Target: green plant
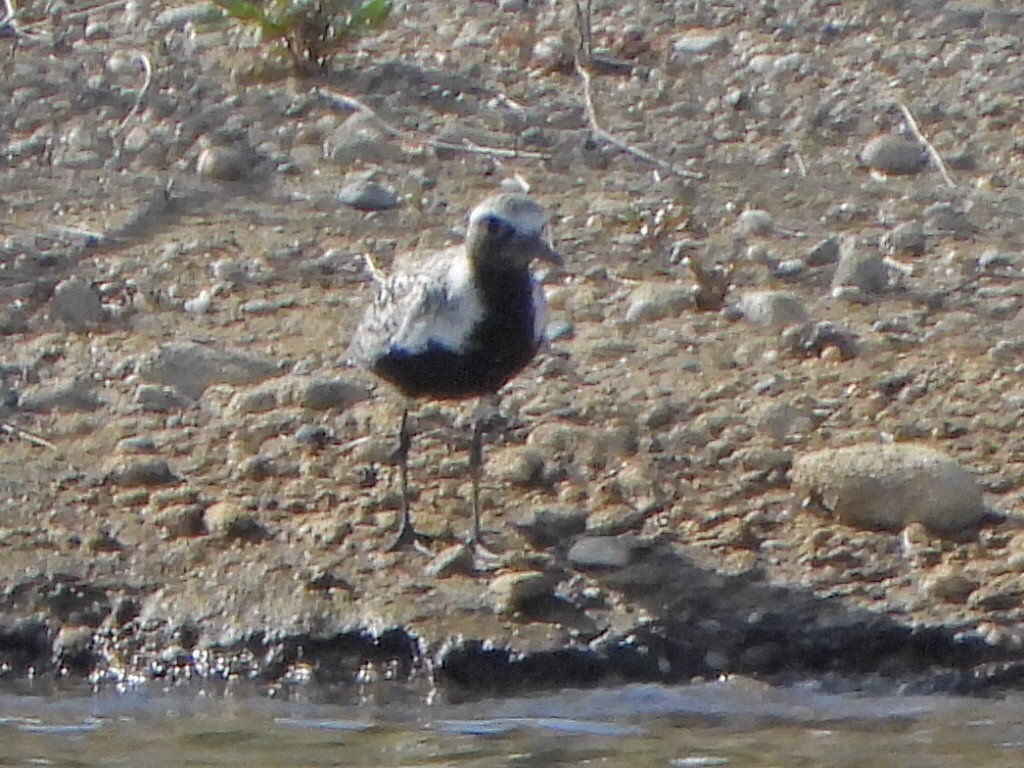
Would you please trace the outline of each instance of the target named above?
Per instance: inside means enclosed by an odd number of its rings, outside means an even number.
[[[241,23],[257,27],[264,42],[283,50],[303,69],[326,67],[332,57],[347,47],[353,39],[369,30],[381,27],[390,15],[391,0],[211,0],[214,4],[224,10],[229,17]]]

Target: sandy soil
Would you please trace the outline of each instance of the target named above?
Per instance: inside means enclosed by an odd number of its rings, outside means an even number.
[[[418,676],[454,687],[497,689],[614,679],[682,679],[723,674],[910,681],[922,689],[985,690],[1017,681],[1022,617],[1022,406],[1021,78],[1024,13],[1008,2],[596,2],[593,17],[593,100],[603,129],[660,159],[658,166],[592,137],[571,56],[575,25],[568,4],[396,1],[390,24],[316,78],[278,77],[249,31],[167,3],[52,8],[22,3],[17,21],[32,40],[0,43],[5,73],[0,86],[0,354],[4,433],[0,464],[0,651],[10,675],[32,666],[95,677],[258,674],[272,681]],[[383,550],[397,507],[397,478],[389,460],[399,411],[394,393],[344,364],[344,351],[370,289],[362,255],[386,266],[398,255],[455,243],[468,208],[518,175],[547,208],[567,269],[543,273],[552,309],[550,348],[502,393],[502,414],[488,430],[484,529],[504,560],[497,570],[473,571],[456,545],[470,527],[466,458],[471,406],[420,405],[411,472],[417,522],[438,537],[434,557]],[[817,448],[889,441],[928,444],[971,471],[1003,522],[942,537],[914,523],[901,530],[865,530],[822,517],[790,488],[791,463]],[[909,175],[869,173],[862,153],[875,136],[909,132],[902,103],[948,167],[950,186],[934,161],[912,161]],[[400,134],[341,108],[331,93],[358,97]],[[395,194],[394,206],[368,213],[346,204],[354,193]],[[757,309],[761,290],[786,291],[783,308]],[[876,276],[839,264],[862,257]],[[710,287],[716,274],[728,291],[720,302]],[[693,264],[715,273],[699,286]],[[141,53],[153,67],[146,92]]]

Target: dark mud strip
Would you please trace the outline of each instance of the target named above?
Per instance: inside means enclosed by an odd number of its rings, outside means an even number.
[[[881,687],[921,693],[987,694],[1024,684],[1024,662],[1014,652],[989,646],[975,634],[950,626],[913,626],[800,589],[769,584],[755,576],[729,577],[700,569],[671,549],[653,549],[635,564],[592,575],[652,618],[624,630],[600,630],[600,610],[582,602],[553,596],[525,606],[515,618],[518,622],[542,621],[596,628],[596,634],[583,632],[578,646],[516,649],[479,637],[454,641],[418,636],[400,626],[374,632],[363,627],[299,634],[218,630],[218,640],[199,623],[142,617],[142,599],[156,587],[132,590],[123,584],[99,584],[64,576],[38,576],[6,588],[0,601],[0,668],[10,681],[27,675],[87,678],[96,683],[115,682],[130,676],[143,680],[227,679],[342,684],[371,680],[430,681],[453,700],[484,695],[509,695],[547,689],[640,682],[678,683],[736,673],[781,684],[816,678],[839,690]]]

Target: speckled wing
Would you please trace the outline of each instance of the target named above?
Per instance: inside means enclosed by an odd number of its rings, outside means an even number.
[[[419,265],[416,272],[399,272],[385,279],[357,328],[349,349],[349,357],[358,364],[369,366],[391,354],[414,355],[433,345],[458,351],[483,313],[476,292],[468,280],[468,266],[447,252]]]

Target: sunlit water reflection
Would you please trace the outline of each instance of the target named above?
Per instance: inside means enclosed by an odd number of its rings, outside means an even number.
[[[1024,762],[1024,698],[986,701],[937,697],[878,697],[822,694],[808,689],[777,689],[730,682],[669,688],[650,685],[562,693],[521,699],[479,701],[462,705],[409,703],[343,705],[194,690],[159,691],[149,684],[131,692],[88,695],[0,695],[0,766],[248,766],[494,766],[639,766],[760,768],[798,766],[807,768],[1020,768]]]

